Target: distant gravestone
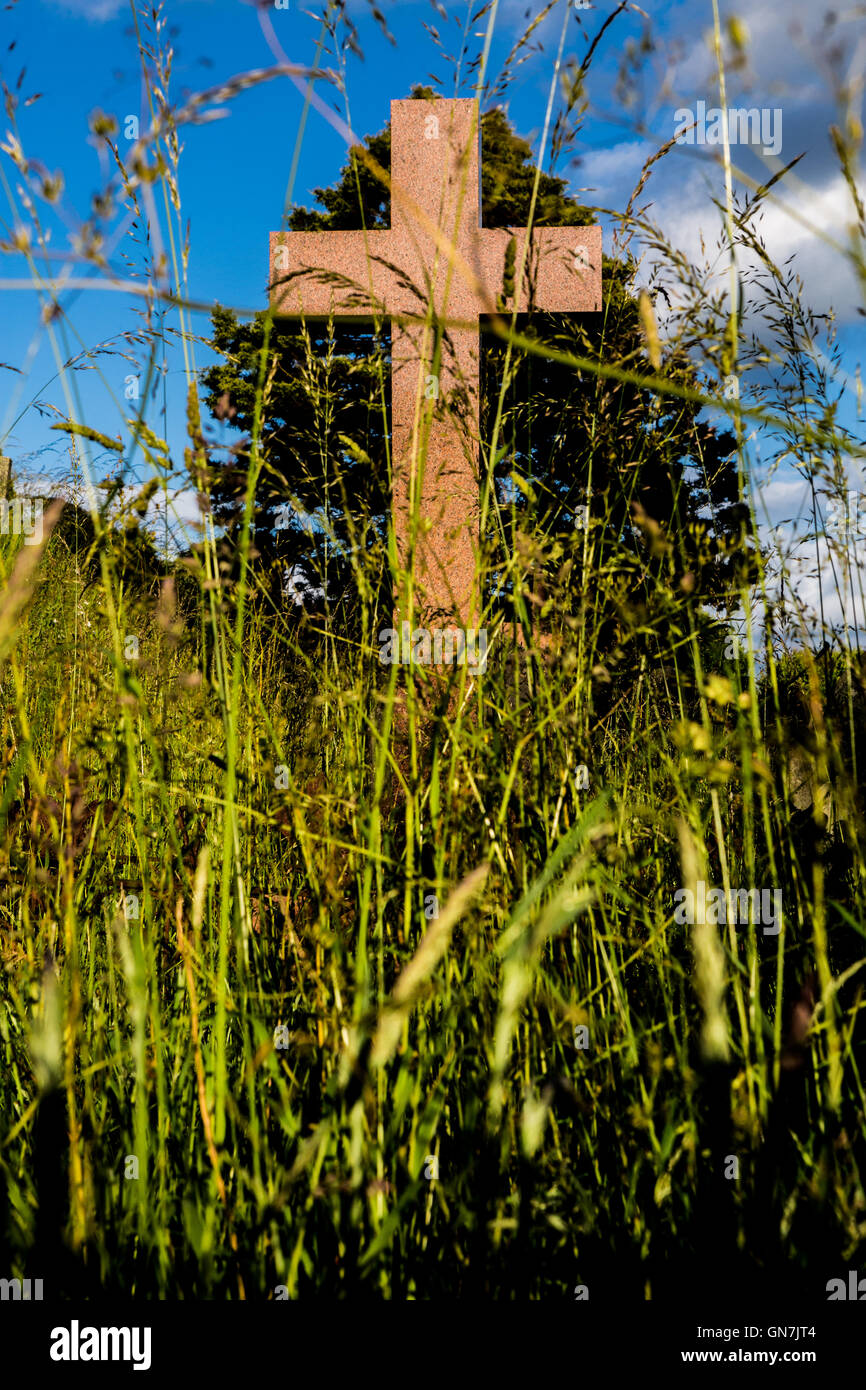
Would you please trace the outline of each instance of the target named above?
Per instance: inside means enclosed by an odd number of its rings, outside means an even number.
[[[408,99],[391,102],[391,230],[282,232],[270,236],[271,300],[275,313],[312,319],[391,318],[392,370],[391,376],[393,509],[399,555],[405,567],[414,534],[417,607],[430,617],[458,617],[467,626],[478,613],[477,556],[479,522],[478,317],[497,312],[509,242],[516,238],[515,270],[519,272],[527,233],[525,228],[481,228],[477,104],[473,99],[439,100]],[[601,228],[533,228],[522,277],[505,310],[552,312],[601,310]]]

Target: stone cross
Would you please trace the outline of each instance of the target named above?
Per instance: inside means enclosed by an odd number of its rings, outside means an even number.
[[[553,312],[598,311],[601,307],[601,227],[533,228],[527,248],[525,228],[489,229],[480,227],[480,177],[477,102],[473,99],[391,101],[391,230],[280,232],[270,236],[271,302],[275,313],[312,319],[391,318],[392,504],[400,563],[406,566],[414,543],[416,607],[430,617],[459,618],[466,626],[478,615],[479,411],[478,315],[496,313],[510,241],[516,239],[515,272],[525,269],[504,310]]]

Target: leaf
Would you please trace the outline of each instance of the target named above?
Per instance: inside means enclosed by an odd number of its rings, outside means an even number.
[[[671,1178],[670,1173],[666,1172],[660,1175],[656,1182],[654,1189],[654,1200],[657,1206],[661,1206],[665,1200],[670,1197],[671,1189]]]
[[[447,901],[422,938],[413,958],[401,973],[382,1012],[372,1052],[372,1062],[382,1066],[391,1056],[398,1043],[403,1024],[422,986],[432,975],[447,950],[452,930],[468,908],[472,898],[481,889],[491,866],[485,861],[463,879],[452,892]]]
[[[833,899],[827,898],[827,905],[833,907],[839,914],[844,922],[846,922],[852,929],[865,938],[866,938],[866,928],[862,922],[858,922],[856,918],[840,903]]]
[[[9,811],[26,767],[30,749],[29,743],[24,743],[17,753],[10,769],[6,775],[6,782],[0,802],[0,830],[5,828]]]
[[[31,1027],[29,1045],[32,1066],[40,1091],[45,1092],[61,1084],[64,1070],[63,1021],[62,1003],[57,975],[53,964],[46,963],[43,973],[41,998],[39,1012]]]
[[[131,433],[138,442],[148,446],[156,452],[167,456],[169,452],[169,447],[166,441],[159,437],[146,422],[135,417],[130,417],[126,421]]]
[[[641,325],[650,362],[655,372],[661,369],[661,355],[659,334],[651,299],[646,289],[641,289],[638,305]]]
[[[584,839],[590,840],[602,831],[600,823],[608,807],[608,793],[603,793],[589,804],[578,822],[561,841],[543,869],[516,907],[497,944],[497,954],[505,955],[516,946],[521,936],[524,923],[542,897],[546,889],[564,866],[573,858]]]
[[[727,20],[727,25],[729,36],[733,45],[737,50],[742,52],[748,46],[749,38],[749,30],[743,21],[736,16],[729,16]]]
[[[72,421],[53,424],[50,429],[65,432],[88,439],[118,453],[123,453],[124,445],[120,440],[113,439],[87,426]]]
[[[804,152],[794,158],[783,168],[773,175],[771,179],[765,184],[758,188],[754,196],[754,201],[758,201],[804,157]]]
[[[361,1256],[358,1262],[361,1267],[365,1266],[378,1254],[387,1247],[398,1228],[403,1211],[407,1206],[416,1201],[420,1183],[416,1182],[406,1189],[395,1208],[388,1214],[374,1239]]]
[[[338,434],[338,438],[352,458],[357,462],[373,468],[373,464],[368,454],[357,444],[347,436],[343,434]]]
[[[513,470],[509,475],[510,480],[515,486],[527,499],[530,503],[534,503],[536,499],[534,492],[527,480]]]
[[[733,703],[735,699],[735,693],[731,681],[726,677],[714,673],[709,676],[704,687],[704,693],[707,698],[721,705]]]
[[[0,604],[0,661],[5,660],[19,632],[19,620],[32,594],[37,566],[53,529],[65,504],[61,499],[51,504],[42,517],[42,537],[36,545],[23,544],[17,554],[11,575],[2,594]]]

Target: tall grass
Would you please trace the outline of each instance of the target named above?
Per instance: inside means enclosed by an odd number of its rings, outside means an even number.
[[[643,300],[646,360],[600,358],[540,342],[515,321],[485,436],[488,669],[444,692],[429,671],[379,665],[376,638],[397,547],[357,517],[352,608],[271,609],[251,545],[252,506],[269,456],[261,425],[270,378],[266,333],[238,547],[227,559],[209,516],[187,560],[141,574],[133,565],[136,505],[179,484],[209,490],[182,225],[180,127],[190,109],[172,107],[164,5],[137,22],[156,126],[138,153],[153,182],[122,177],[119,196],[162,229],[169,264],[150,264],[150,286],[175,315],[187,359],[189,446],[180,466],[142,409],[130,432],[154,476],[149,492],[94,510],[86,538],[59,522],[38,549],[3,536],[0,628],[4,777],[0,803],[3,1272],[44,1278],[47,1292],[254,1299],[367,1292],[392,1299],[463,1295],[666,1298],[694,1286],[790,1288],[823,1299],[826,1281],[862,1260],[864,1233],[863,949],[866,878],[862,793],[866,669],[855,633],[812,629],[782,557],[749,547],[747,521],[732,555],[728,610],[709,612],[681,538],[609,495],[596,499],[584,530],[553,527],[528,478],[493,488],[497,452],[519,426],[518,367],[555,352],[598,383],[586,437],[626,435],[633,421],[609,418],[609,388],[619,381],[729,414],[736,434],[742,504],[755,523],[754,432],[800,463],[818,498],[840,484],[842,458],[863,455],[832,412],[834,361],[791,273],[775,266],[757,231],[767,187],[741,205],[729,187],[722,234],[752,293],[742,322],[709,267],[690,264],[633,203],[620,221],[620,240],[655,248],[650,290],[665,288],[672,311],[661,325]],[[674,893],[701,880],[724,888],[770,885],[784,894],[782,931],[678,924]],[[64,407],[85,472],[118,428],[107,420],[82,430],[72,393]],[[854,188],[861,135],[842,111],[836,149]],[[759,392],[727,402],[719,380],[761,367]],[[329,431],[327,370],[310,356],[308,382]],[[689,351],[698,381],[661,375],[661,363]],[[822,541],[844,584],[852,553],[833,534]],[[332,4],[324,34],[339,51],[349,19]],[[145,337],[154,366],[163,330],[148,300]],[[850,255],[863,275],[862,213]],[[499,600],[505,590],[522,625],[521,641]]]

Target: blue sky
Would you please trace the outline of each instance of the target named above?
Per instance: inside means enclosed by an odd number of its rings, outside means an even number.
[[[0,71],[7,88],[18,93],[17,128],[26,158],[63,173],[65,184],[59,207],[36,204],[55,256],[64,256],[110,171],[87,129],[95,109],[116,116],[122,155],[132,149],[122,130],[130,114],[149,125],[129,0],[6,0],[0,40]],[[843,259],[823,242],[821,232],[845,238],[853,204],[834,160],[828,127],[836,117],[823,50],[825,11],[804,0],[754,0],[743,14],[748,30],[748,66],[728,74],[728,105],[779,109],[783,120],[782,162],[804,155],[766,216],[762,231],[777,262],[792,256],[805,284],[805,297],[819,313],[835,306],[843,357],[851,381],[863,349],[863,294]],[[223,104],[224,118],[184,128],[179,180],[182,228],[190,231],[189,289],[192,299],[252,309],[265,306],[268,233],[280,225],[304,101],[302,85],[282,77],[252,86]],[[676,109],[719,104],[711,47],[712,0],[628,6],[599,42],[587,85],[589,105],[569,155],[557,168],[584,202],[623,209],[647,157],[674,134]],[[90,287],[61,294],[62,315],[48,329],[34,289],[0,288],[0,361],[20,370],[0,369],[0,447],[22,468],[59,474],[67,467],[66,444],[36,402],[67,412],[69,399],[86,423],[126,441],[124,383],[141,366],[141,348],[122,337],[139,329],[141,305],[132,296]],[[310,203],[314,186],[334,182],[345,156],[345,123],[359,135],[378,131],[389,117],[389,99],[407,96],[414,82],[432,82],[444,96],[472,95],[476,74],[449,61],[466,38],[469,59],[480,55],[493,10],[445,2],[379,0],[392,45],[365,0],[347,0],[364,57],[334,52],[326,35],[320,66],[345,70],[345,95],[321,79],[316,95],[335,112],[333,124],[318,110],[309,111],[294,188],[294,201]],[[282,61],[312,65],[322,36],[321,0],[285,9],[238,0],[166,0],[163,36],[175,48],[169,100],[181,106],[196,93]],[[676,147],[658,166],[640,200],[674,243],[696,259],[718,239],[722,177],[709,148]],[[615,4],[598,2],[586,10],[556,0],[522,53],[504,104],[515,126],[538,149],[557,51],[578,62]],[[164,385],[147,418],[169,440],[175,461],[182,459],[186,386],[183,354],[170,351],[164,389],[167,417],[160,418]],[[510,49],[542,7],[522,0],[498,0],[487,71],[492,86]],[[8,153],[0,153],[0,239],[8,245],[28,219],[21,195],[23,179]],[[120,276],[142,269],[142,245],[118,211],[109,223],[110,264]],[[799,507],[798,479],[784,465],[767,484],[770,520],[783,523]],[[839,73],[861,71],[866,28],[862,17],[842,24]],[[757,179],[779,165],[744,146],[734,151],[738,165]],[[8,248],[0,257],[2,286],[30,277],[24,258]],[[102,343],[110,347],[81,370],[57,374],[59,362]],[[159,195],[152,209],[153,234],[166,239],[166,213]],[[51,267],[97,281],[95,270],[56,258]],[[858,429],[855,395],[849,390],[843,419]],[[198,312],[191,319],[194,334],[207,335],[208,315]],[[203,343],[192,344],[196,367],[210,360]],[[96,477],[105,466],[97,452],[90,454]],[[177,311],[168,311],[166,326],[180,329]],[[740,8],[722,3],[723,20]],[[232,437],[214,422],[213,436]]]

